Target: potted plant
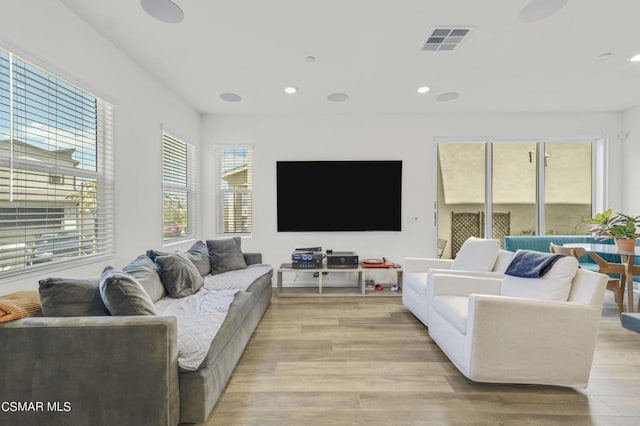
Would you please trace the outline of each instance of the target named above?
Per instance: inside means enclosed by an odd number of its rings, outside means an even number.
[[[598,238],[602,238],[606,239],[610,238],[614,239],[617,249],[625,251],[634,251],[636,244],[636,240],[640,235],[637,228],[640,223],[640,216],[632,216],[619,213],[613,214],[612,209],[609,209],[601,213],[598,213],[592,218],[585,219],[585,222],[593,226],[589,229]]]

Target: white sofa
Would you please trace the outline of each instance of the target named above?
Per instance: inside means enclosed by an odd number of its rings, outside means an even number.
[[[429,303],[428,299],[431,275],[435,273],[442,273],[471,274],[478,276],[485,276],[502,277],[512,258],[514,253],[505,251],[499,249],[499,241],[470,238],[462,246],[456,259],[417,258],[413,257],[405,258],[404,265],[402,296],[403,304],[424,324],[428,326]]]
[[[498,278],[435,273],[431,277],[430,295],[431,307],[428,317],[430,336],[438,345],[463,375],[472,380],[481,382],[543,384],[576,387],[587,387],[606,284],[608,277],[601,274],[578,269],[568,289],[568,301],[510,297],[505,296],[504,279]]]

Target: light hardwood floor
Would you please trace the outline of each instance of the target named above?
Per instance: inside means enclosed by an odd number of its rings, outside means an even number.
[[[546,386],[481,384],[468,381],[456,370],[429,337],[427,329],[404,308],[399,298],[274,298],[206,425],[502,425],[640,425],[640,335],[621,328],[611,293],[607,292],[589,388],[577,389]]]

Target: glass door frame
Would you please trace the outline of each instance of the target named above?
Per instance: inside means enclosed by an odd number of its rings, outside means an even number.
[[[545,143],[557,143],[588,142],[592,143],[591,158],[591,200],[591,214],[605,210],[608,203],[608,191],[607,187],[608,177],[608,140],[606,136],[591,136],[589,137],[555,138],[545,138],[535,137],[531,138],[479,137],[435,137],[433,141],[433,204],[434,230],[433,247],[437,247],[438,231],[438,190],[440,171],[438,156],[438,146],[442,143],[485,143],[485,198],[484,225],[485,235],[493,235],[492,223],[493,211],[493,144],[509,142],[516,143],[536,143],[536,158],[545,158]],[[535,229],[536,235],[540,235],[541,230],[545,230],[545,161],[536,161],[536,192]]]

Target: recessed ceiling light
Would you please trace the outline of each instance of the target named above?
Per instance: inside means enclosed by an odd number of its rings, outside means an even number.
[[[524,23],[530,23],[545,19],[557,13],[567,4],[568,0],[533,0],[523,8],[519,14],[519,20]]]
[[[141,0],[140,2],[143,9],[150,15],[160,21],[167,23],[178,23],[184,20],[184,14],[180,7],[171,0]]]
[[[459,93],[455,92],[447,92],[437,96],[436,99],[437,100],[441,102],[445,102],[452,101],[458,98],[459,97]]]
[[[349,97],[347,94],[343,93],[333,93],[328,96],[327,99],[332,102],[343,102],[349,99]]]
[[[285,93],[289,94],[293,94],[297,93],[298,89],[297,87],[293,86],[289,86],[284,88]]]
[[[239,102],[243,99],[242,98],[241,96],[235,93],[229,92],[224,92],[226,93],[222,93],[218,96],[223,100],[229,102]]]
[[[426,86],[422,86],[418,88],[417,91],[418,94],[424,94],[428,92],[429,92],[430,88]]]
[[[628,59],[631,62],[640,62],[640,54],[637,54]]]

